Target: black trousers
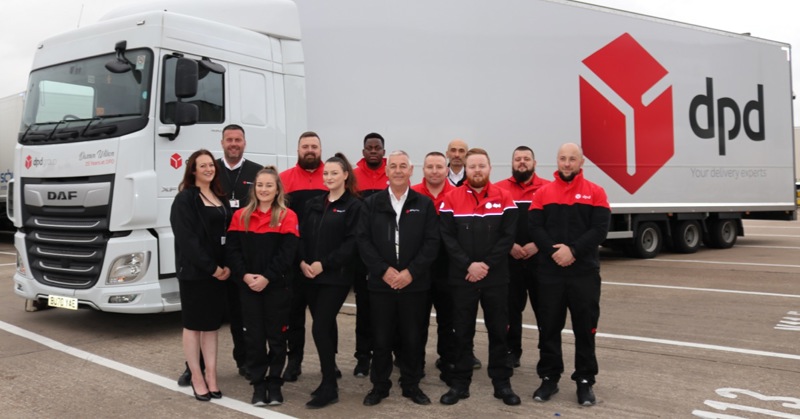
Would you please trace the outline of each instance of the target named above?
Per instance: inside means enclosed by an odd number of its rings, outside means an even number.
[[[306,333],[306,309],[310,308],[309,295],[314,290],[310,289],[315,286],[312,281],[306,278],[298,269],[295,273],[292,288],[292,294],[290,308],[289,329],[287,335],[287,355],[290,362],[301,364],[304,357],[304,352]],[[334,327],[334,341],[338,342],[338,329]]]
[[[464,390],[468,390],[471,383],[473,368],[472,355],[471,350],[475,333],[478,304],[482,307],[489,340],[489,361],[487,371],[494,387],[499,389],[510,386],[510,378],[513,374],[513,369],[509,362],[506,338],[508,323],[508,284],[479,288],[468,286],[458,286],[452,287],[453,302],[454,307],[453,316],[456,347],[456,354],[455,367],[452,374],[452,387]]]
[[[229,323],[233,344],[233,357],[238,368],[246,367],[247,361],[247,353],[242,314],[241,308],[239,284],[232,280],[224,281],[227,289],[226,312],[226,319]]]
[[[412,292],[374,292],[370,294],[374,348],[372,366],[370,377],[374,387],[380,391],[391,389],[391,375],[393,368],[392,353],[399,344],[400,383],[402,388],[417,387],[423,375],[424,342],[428,332],[427,325],[429,316],[428,291]]]
[[[447,284],[447,277],[433,279],[429,295],[426,313],[430,314],[432,306],[436,311],[437,335],[437,353],[442,362],[450,364],[454,363],[455,357],[455,339],[453,321],[453,303],[450,289]],[[430,324],[430,315],[427,315],[424,328],[426,332]],[[427,344],[428,334],[425,332],[424,337],[423,351]]]
[[[242,313],[244,318],[248,368],[252,378],[250,383],[254,385],[261,383],[265,378],[269,387],[280,387],[283,383],[281,376],[286,360],[286,333],[288,326],[291,292],[290,288],[273,288],[269,286],[261,293],[242,288],[240,294]]]
[[[349,286],[315,284],[308,287],[308,300],[313,320],[312,327],[312,335],[318,352],[322,374],[322,388],[337,388],[335,368],[336,368],[335,359],[338,344],[337,321],[338,314],[350,290]]]
[[[371,359],[373,350],[373,340],[371,320],[370,299],[369,292],[367,286],[367,271],[362,262],[358,261],[355,267],[354,285],[353,288],[355,293],[356,309],[355,342],[355,351],[354,356],[358,359]]]
[[[531,260],[520,260],[509,258],[510,281],[509,284],[509,299],[508,303],[509,311],[509,328],[507,336],[507,344],[509,348],[509,352],[519,357],[523,353],[522,342],[523,327],[522,329],[523,314],[529,298],[534,314],[538,321],[537,308],[538,310],[535,267]]]
[[[537,368],[537,374],[541,377],[559,378],[564,371],[561,342],[561,333],[565,325],[567,310],[569,310],[575,339],[575,370],[571,378],[577,381],[585,378],[590,384],[594,384],[598,368],[595,352],[595,336],[599,318],[599,307],[601,280],[599,273],[594,273],[577,276],[559,276],[540,273],[538,280],[538,315],[540,358]]]

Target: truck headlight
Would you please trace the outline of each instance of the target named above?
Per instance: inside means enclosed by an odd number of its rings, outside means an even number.
[[[117,284],[122,284],[134,282],[144,276],[149,266],[150,252],[138,252],[121,256],[115,259],[111,265],[106,283],[110,285]]]
[[[17,254],[16,259],[16,268],[17,272],[23,276],[27,277],[27,270],[24,262],[20,254]]]

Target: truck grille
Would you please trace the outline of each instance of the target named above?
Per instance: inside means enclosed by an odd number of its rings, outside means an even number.
[[[38,282],[51,286],[70,289],[85,289],[93,287],[100,277],[107,243],[111,235],[108,226],[113,185],[113,175],[60,179],[23,179],[22,190],[23,221],[28,259],[31,273]]]

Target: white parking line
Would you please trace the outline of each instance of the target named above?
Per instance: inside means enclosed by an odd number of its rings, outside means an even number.
[[[752,234],[748,233],[747,235],[746,233],[746,237],[783,237],[800,238],[800,235],[789,235],[769,234]]]
[[[117,371],[161,387],[193,397],[192,389],[179,387],[175,380],[164,377],[78,349],[7,323],[0,320],[0,328],[8,332],[33,341],[50,348],[73,356]],[[247,403],[236,400],[229,397],[224,397],[220,399],[212,399],[211,402],[236,411],[258,417],[269,418],[292,418],[292,416],[253,406]]]
[[[790,249],[795,250],[800,249],[800,247],[796,246],[776,246],[754,245],[743,245],[737,244],[736,246],[737,248],[741,247],[748,248],[758,248],[779,249]]]
[[[0,264],[0,266],[12,266],[17,264],[15,263],[2,263],[4,264]]]
[[[16,252],[0,252],[0,254],[7,255],[16,256]]]
[[[709,264],[728,265],[750,266],[765,267],[777,267],[800,268],[800,265],[776,264],[757,263],[747,262],[714,261],[691,260],[679,259],[672,259],[664,258],[658,259],[655,258],[651,259],[644,259],[645,261],[654,262],[668,262],[691,263]]]
[[[608,285],[629,286],[636,287],[659,288],[664,289],[682,290],[708,292],[725,293],[763,296],[793,298],[800,298],[800,295],[790,294],[785,294],[762,292],[719,289],[701,288],[676,286],[630,283],[603,281],[602,285]]]
[[[596,336],[604,338],[634,341],[666,345],[701,349],[752,355],[764,357],[778,358],[796,360],[800,361],[800,355],[739,348],[690,342],[677,341],[673,340],[614,334],[604,333],[597,333]],[[522,324],[523,329],[538,330],[536,325]],[[565,328],[561,334],[572,334],[572,330]],[[345,302],[344,306],[354,308],[355,304]],[[475,322],[483,324],[485,319],[479,318]],[[432,312],[431,317],[436,316]]]

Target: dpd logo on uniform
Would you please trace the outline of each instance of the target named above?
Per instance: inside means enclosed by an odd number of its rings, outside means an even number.
[[[581,144],[586,157],[632,195],[657,172],[674,154],[673,102],[671,86],[665,86],[663,80],[669,72],[647,52],[631,35],[625,33],[582,61],[590,71],[580,78]]]

